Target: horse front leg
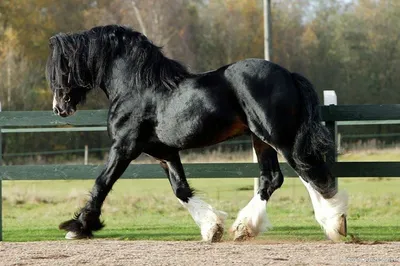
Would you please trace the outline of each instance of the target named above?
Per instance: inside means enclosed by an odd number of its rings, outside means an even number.
[[[124,172],[132,160],[136,158],[141,153],[135,148],[126,149],[128,148],[116,144],[111,147],[108,161],[105,168],[97,178],[90,194],[90,198],[84,207],[77,213],[73,219],[64,222],[59,225],[59,228],[68,232],[65,237],[67,239],[76,239],[89,238],[93,236],[92,232],[102,229],[105,225],[100,221],[101,209],[102,205],[106,197],[112,188],[113,185]]]
[[[207,203],[202,200],[198,197],[194,195],[193,189],[189,185],[186,179],[185,173],[178,154],[167,161],[162,162],[161,165],[166,171],[172,188],[176,196],[180,202],[189,212],[200,229],[203,241],[214,242],[219,242],[223,236],[224,228],[224,223],[227,215],[226,213],[215,209]]]

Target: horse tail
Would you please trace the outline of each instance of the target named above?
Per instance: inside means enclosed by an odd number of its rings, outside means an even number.
[[[296,86],[299,90],[301,101],[301,105],[303,106],[302,115],[302,122],[295,138],[292,155],[298,169],[297,170],[301,171],[309,169],[313,161],[318,160],[324,160],[324,156],[329,150],[334,149],[334,143],[331,135],[325,126],[321,124],[321,119],[319,109],[319,101],[318,96],[311,82],[301,75],[296,73],[291,73],[292,77]]]

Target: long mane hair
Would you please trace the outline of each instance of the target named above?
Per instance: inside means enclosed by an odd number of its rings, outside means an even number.
[[[168,58],[163,55],[161,48],[155,45],[144,35],[127,27],[116,25],[108,25],[95,27],[87,31],[83,31],[76,33],[59,33],[50,38],[49,43],[51,53],[48,59],[46,69],[46,76],[52,90],[59,89],[75,90],[78,89],[86,91],[100,87],[104,81],[113,60],[120,58],[126,62],[126,70],[130,73],[125,76],[131,79],[126,81],[129,85],[137,89],[153,87],[154,88],[165,88],[171,90],[177,87],[180,82],[191,74],[188,71],[185,66],[174,60]]]

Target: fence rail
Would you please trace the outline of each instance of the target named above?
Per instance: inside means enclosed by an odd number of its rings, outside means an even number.
[[[2,133],[33,132],[87,131],[98,131],[106,129],[107,110],[81,110],[74,116],[66,118],[61,118],[47,111],[8,111],[0,113],[0,199],[2,190],[2,180],[60,180],[83,179],[94,179],[104,166],[96,165],[23,165],[1,166],[2,156],[1,146]],[[332,135],[336,140],[337,133],[336,124],[340,123],[344,125],[349,123],[362,125],[371,124],[400,124],[400,104],[394,105],[357,105],[321,106],[322,118]],[[327,156],[327,161],[332,162],[333,173],[339,177],[400,177],[400,162],[336,162],[336,151],[332,150]],[[256,163],[226,163],[208,164],[185,164],[185,169],[188,177],[217,178],[230,177],[234,178],[259,176],[259,171]],[[165,176],[164,172],[158,165],[150,164],[132,164],[121,178],[160,178]],[[297,174],[285,163],[281,163],[282,172],[288,177],[293,177]],[[0,240],[2,240],[2,205],[0,200]]]
[[[96,177],[104,167],[101,165],[25,165],[17,166],[1,166],[2,176],[2,180],[63,180],[92,179]],[[259,169],[256,163],[191,163],[184,166],[185,172],[188,178],[231,178],[254,177],[259,175]],[[332,171],[335,176],[346,177],[399,177],[400,173],[400,162],[337,162],[332,167]],[[157,164],[131,164],[123,174],[122,179],[144,179],[165,178],[165,171]],[[297,177],[297,174],[285,163],[280,163],[281,169],[285,177]]]

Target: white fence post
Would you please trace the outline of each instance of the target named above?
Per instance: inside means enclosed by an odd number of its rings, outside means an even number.
[[[335,91],[333,90],[325,90],[323,91],[324,101],[324,105],[337,105],[337,96]]]
[[[327,161],[330,165],[331,164],[335,163],[337,160],[337,148],[338,138],[337,129],[337,125],[336,121],[326,121],[325,124],[328,129],[329,130],[334,141],[335,146],[333,150],[328,152],[326,156]],[[335,91],[331,90],[325,90],[324,92],[323,90],[324,100],[324,105],[337,105],[337,96]],[[338,187],[338,183],[337,176],[333,185],[337,188]]]

